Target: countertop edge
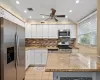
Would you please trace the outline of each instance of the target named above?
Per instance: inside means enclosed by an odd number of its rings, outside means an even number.
[[[100,68],[99,70],[95,69],[45,69],[45,72],[100,72]]]

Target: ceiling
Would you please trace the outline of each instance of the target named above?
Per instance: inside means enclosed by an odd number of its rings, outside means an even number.
[[[84,17],[88,15],[92,12],[96,10],[97,8],[97,4],[96,0],[79,0],[81,1],[77,4],[76,5],[76,0],[17,0],[21,3],[20,4],[16,4],[16,0],[0,0],[0,3],[5,4],[11,8],[11,9],[17,13],[22,17],[28,20],[32,20],[40,21],[43,20],[42,16],[39,14],[49,14],[51,13],[50,9],[52,8],[56,9],[57,12],[55,13],[59,15],[59,14],[62,15],[60,14],[64,15],[67,15],[69,19],[70,19],[75,22],[77,22],[83,18]],[[27,10],[27,8],[33,8],[34,11],[25,13],[24,10]],[[57,18],[60,20],[65,20],[65,18]],[[70,14],[69,10],[73,10],[72,11]],[[32,18],[30,19],[29,16],[32,16]],[[45,19],[47,18],[46,16]]]

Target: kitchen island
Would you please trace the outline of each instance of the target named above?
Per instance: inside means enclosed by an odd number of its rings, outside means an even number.
[[[100,60],[98,56],[96,55],[89,54],[75,53],[70,54],[68,53],[54,53],[52,54],[48,54],[48,57],[45,71],[48,72],[53,72],[53,80],[100,80]]]

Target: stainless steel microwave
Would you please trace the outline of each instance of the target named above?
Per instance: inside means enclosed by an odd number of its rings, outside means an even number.
[[[66,30],[60,31],[59,29],[58,34],[58,36],[67,36],[65,37],[70,36],[70,30]]]

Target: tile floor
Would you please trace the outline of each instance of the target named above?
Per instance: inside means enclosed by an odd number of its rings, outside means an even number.
[[[45,67],[29,67],[29,68],[26,72],[25,80],[52,80],[53,76],[52,77],[52,72],[45,72]]]

